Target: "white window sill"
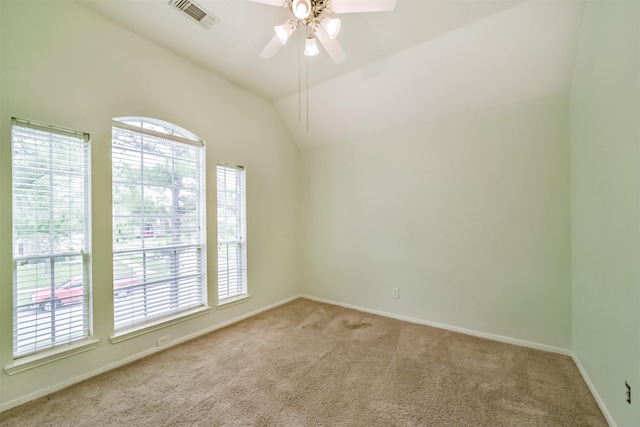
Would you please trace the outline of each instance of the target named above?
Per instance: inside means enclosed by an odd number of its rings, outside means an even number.
[[[59,346],[43,352],[27,356],[17,359],[11,364],[4,367],[8,375],[12,375],[54,362],[62,359],[68,357],[95,349],[100,340],[96,339],[85,339],[87,340],[78,341],[67,345]]]
[[[246,294],[245,294],[233,297],[222,300],[217,304],[217,309],[222,309],[235,305],[248,301],[250,299],[250,295]]]
[[[205,306],[207,307],[199,307],[195,309],[177,314],[171,317],[159,319],[157,321],[144,324],[136,327],[124,329],[119,331],[109,338],[110,342],[114,344],[124,341],[158,330],[165,328],[165,327],[179,323],[210,313],[211,307]]]

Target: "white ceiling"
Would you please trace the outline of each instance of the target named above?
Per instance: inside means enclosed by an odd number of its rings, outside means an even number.
[[[394,12],[341,14],[342,26],[338,39],[349,56],[345,64],[335,65],[321,49],[320,55],[311,58],[299,68],[301,40],[295,36],[271,59],[261,59],[257,56],[273,36],[273,26],[281,24],[291,16],[288,10],[245,0],[195,0],[199,5],[220,20],[208,31],[168,5],[169,0],[77,0],[96,12],[169,49],[273,101],[299,147],[304,148],[339,142],[418,121],[426,121],[449,114],[558,93],[569,87],[579,32],[583,3],[575,0],[399,0]],[[307,64],[309,88],[309,132],[306,121],[306,88]],[[301,100],[298,91],[300,82],[303,89]]]

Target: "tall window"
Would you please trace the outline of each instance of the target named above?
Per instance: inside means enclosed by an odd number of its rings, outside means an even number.
[[[118,331],[175,315],[205,305],[206,301],[204,194],[204,143],[187,130],[163,121],[137,117],[124,117],[113,120],[112,135],[113,256],[115,330]]]
[[[245,238],[246,234],[245,205],[245,174],[244,167],[224,164],[217,164],[217,199],[218,222],[218,304],[223,304],[228,301],[247,295],[246,262],[246,247]]]
[[[90,317],[90,293],[88,263],[90,224],[89,205],[89,134],[14,118],[12,122],[13,256],[14,264],[13,287],[13,354],[16,358],[89,337],[91,332]]]

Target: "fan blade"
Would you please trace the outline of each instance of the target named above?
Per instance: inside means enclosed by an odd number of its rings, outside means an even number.
[[[345,52],[339,42],[335,39],[331,39],[328,34],[323,28],[320,27],[315,29],[315,34],[331,58],[336,64],[340,64],[344,62],[347,57]]]
[[[287,3],[286,0],[248,0],[250,1],[278,7],[286,7]]]
[[[267,59],[272,57],[281,49],[283,45],[277,35],[272,38],[272,39],[265,47],[260,54],[260,58]]]
[[[346,13],[371,12],[381,12],[394,10],[397,0],[331,0],[328,9],[335,14]]]

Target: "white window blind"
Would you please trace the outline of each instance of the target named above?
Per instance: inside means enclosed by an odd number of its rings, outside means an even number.
[[[12,124],[13,257],[14,263],[13,288],[13,355],[17,358],[88,337],[91,333],[90,316],[90,293],[88,263],[90,224],[89,207],[89,134],[14,118]]]
[[[117,331],[154,321],[205,305],[206,297],[204,206],[204,148],[202,143],[189,132],[170,123],[144,118],[121,118],[113,121],[112,134],[113,257],[114,293],[114,324]]]
[[[224,164],[217,164],[217,202],[218,224],[218,303],[224,303],[224,300],[247,294],[246,257],[245,176],[244,167]]]

